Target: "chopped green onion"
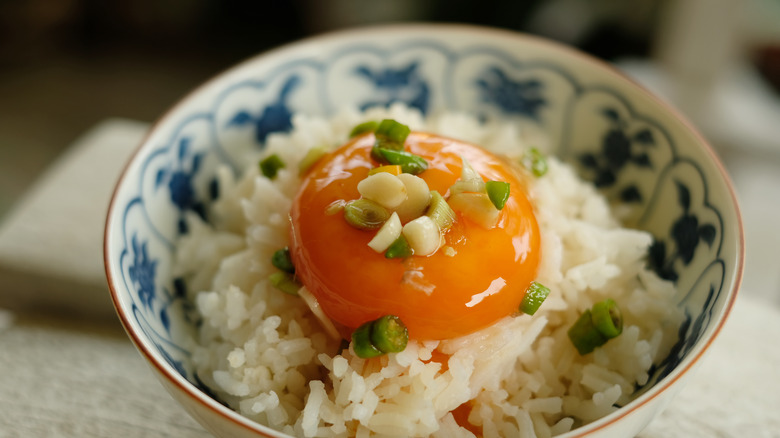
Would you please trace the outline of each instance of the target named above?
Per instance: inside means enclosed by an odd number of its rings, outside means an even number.
[[[264,176],[270,179],[274,179],[276,176],[279,170],[285,167],[285,164],[277,154],[273,154],[259,162],[259,167],[261,171]]]
[[[376,203],[367,199],[361,198],[347,203],[344,207],[344,216],[346,221],[351,225],[357,228],[367,230],[372,230],[379,229],[383,224],[391,215],[387,209]]]
[[[291,274],[295,274],[295,268],[292,261],[288,247],[285,247],[274,252],[272,256],[271,261],[273,266],[280,270]]]
[[[534,315],[549,294],[550,289],[535,281],[533,281],[526,291],[520,306],[520,311],[529,315]]]
[[[451,194],[447,201],[450,207],[459,214],[458,216],[473,222],[485,229],[491,229],[497,225],[500,216],[500,212],[493,204],[486,193],[478,193],[464,192],[460,193]]]
[[[592,309],[586,310],[569,330],[568,335],[570,339],[581,355],[587,354],[593,351],[595,348],[605,344],[608,340],[621,334],[623,323],[621,313],[614,300],[609,299],[593,304]]]
[[[426,216],[430,217],[442,232],[443,231],[449,228],[454,222],[456,218],[456,215],[454,211],[438,191],[432,190],[434,191],[430,191],[431,197],[430,204],[426,213]]]
[[[376,357],[383,354],[401,352],[406,348],[408,341],[408,332],[406,327],[398,316],[387,315],[373,321],[365,322],[352,333],[353,348],[357,357],[366,358]]]
[[[480,179],[464,180],[460,179],[456,180],[453,184],[449,189],[451,195],[455,195],[463,193],[476,193],[478,194],[485,193],[485,182]]]
[[[371,332],[371,341],[374,346],[383,353],[400,352],[406,348],[408,341],[408,332],[406,327],[397,316],[390,315],[386,315],[374,321]]]
[[[421,157],[405,151],[399,151],[383,148],[378,148],[379,153],[383,159],[382,161],[395,165],[400,165],[403,172],[416,175],[426,170],[428,166],[427,161]]]
[[[382,355],[383,353],[374,346],[371,342],[371,332],[373,324],[373,320],[369,322],[365,323],[356,329],[352,334],[352,338],[353,348],[356,355],[361,358],[370,358]]]
[[[503,209],[504,206],[509,197],[510,191],[510,183],[499,181],[489,181],[484,184],[489,198],[495,207],[499,210]]]
[[[485,184],[478,172],[476,172],[465,157],[461,156],[462,166],[460,177],[450,188],[450,195],[455,195],[461,193],[485,193]]]
[[[605,344],[607,340],[596,328],[593,324],[591,310],[587,309],[573,325],[568,331],[568,336],[580,355],[584,355],[592,352],[595,348]]]
[[[402,225],[397,212],[393,212],[390,217],[382,226],[368,243],[367,245],[372,249],[378,253],[382,253],[402,234]]]
[[[355,126],[350,133],[349,137],[351,138],[368,132],[374,132],[380,124],[376,121],[366,121]]]
[[[336,200],[328,205],[325,209],[325,213],[330,216],[338,213],[344,210],[344,208],[347,203],[345,200]]]
[[[605,338],[610,339],[616,337],[622,333],[623,324],[622,315],[615,301],[611,299],[607,299],[592,306],[592,317],[593,323],[596,328]]]
[[[385,253],[385,257],[389,259],[392,258],[406,258],[414,254],[406,238],[402,234],[389,246]]]
[[[295,278],[292,274],[285,272],[280,272],[273,273],[269,276],[269,280],[271,284],[284,293],[297,296],[299,290],[302,286]]]
[[[392,149],[398,150],[402,149],[403,144],[411,131],[408,126],[391,119],[384,119],[379,124],[375,131],[378,141],[387,142],[396,145],[400,145],[401,148],[396,149],[393,147],[389,147]]]
[[[322,157],[327,154],[328,150],[325,146],[320,146],[311,148],[299,163],[299,175],[302,175],[308,171],[310,167],[316,163]]]
[[[374,160],[380,163],[386,163],[385,159],[379,151],[380,149],[376,143],[372,148],[370,153],[370,157]]]
[[[371,152],[371,157],[379,162],[387,162],[380,152],[380,149],[384,149],[398,151],[402,151],[404,147],[404,143],[410,131],[409,127],[391,119],[384,119],[377,127],[375,131],[375,142]],[[401,164],[399,163],[390,163],[393,164]]]
[[[459,179],[462,181],[477,181],[482,182],[482,178],[476,170],[472,167],[470,163],[465,157],[461,156],[462,167],[460,177]]]
[[[537,148],[530,148],[524,155],[521,161],[523,165],[537,177],[543,176],[548,171],[548,165],[545,157]]]

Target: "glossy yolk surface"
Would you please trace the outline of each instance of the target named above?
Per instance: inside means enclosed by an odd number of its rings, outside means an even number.
[[[317,299],[324,312],[340,325],[345,338],[360,324],[388,314],[396,315],[406,324],[411,338],[421,340],[446,339],[471,333],[517,311],[526,289],[536,276],[539,257],[539,230],[519,172],[499,158],[476,146],[428,134],[414,132],[406,139],[405,150],[425,158],[430,166],[418,176],[426,181],[429,187],[447,197],[449,187],[460,177],[463,156],[485,180],[510,182],[510,195],[495,228],[485,229],[458,215],[456,222],[444,235],[445,243],[457,252],[449,257],[441,248],[431,256],[412,256],[405,259],[388,259],[366,246],[376,232],[357,229],[347,223],[341,211],[333,212],[332,204],[361,198],[356,186],[376,164],[369,156],[375,137],[371,134],[358,137],[320,160],[308,171],[291,209],[291,251],[298,278]]]

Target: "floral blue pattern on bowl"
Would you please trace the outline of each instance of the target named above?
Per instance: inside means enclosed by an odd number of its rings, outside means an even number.
[[[235,144],[260,148],[269,135],[290,130],[293,113],[330,114],[345,106],[364,108],[401,102],[427,113],[445,109],[469,111],[485,118],[501,116],[515,121],[523,127],[547,134],[550,151],[579,166],[582,175],[595,183],[611,200],[631,206],[627,223],[649,231],[656,237],[648,262],[663,277],[675,281],[679,289],[677,304],[687,316],[679,331],[679,340],[668,356],[653,369],[648,388],[670,373],[700,346],[696,341],[713,329],[711,319],[726,306],[737,260],[735,218],[725,218],[733,208],[727,186],[713,182],[715,175],[699,163],[712,157],[683,153],[678,145],[693,139],[678,126],[670,126],[641,105],[649,97],[599,80],[596,75],[573,69],[537,52],[521,53],[508,47],[461,41],[451,44],[441,38],[395,36],[391,41],[365,40],[320,53],[304,52],[268,69],[253,68],[251,62],[237,68],[226,85],[210,91],[199,103],[200,110],[187,113],[174,111],[167,138],[147,147],[153,148],[133,170],[140,178],[115,207],[121,217],[122,241],[108,257],[120,261],[119,275],[129,291],[135,324],[153,341],[159,355],[189,381],[203,389],[189,365],[189,352],[182,341],[196,325],[189,319],[183,281],[171,277],[172,254],[177,236],[188,231],[183,216],[191,211],[207,219],[208,204],[220,194],[213,171],[218,163],[226,163],[237,172],[246,165],[238,161]]]

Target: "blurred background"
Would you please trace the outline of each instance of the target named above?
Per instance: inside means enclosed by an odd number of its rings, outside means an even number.
[[[200,82],[241,60],[275,46],[330,30],[388,22],[427,21],[473,23],[537,34],[570,44],[616,65],[680,108],[711,140],[731,171],[743,201],[743,213],[772,226],[777,212],[780,165],[780,0],[524,0],[373,0],[301,0],[279,1],[195,0],[0,0],[0,222],[36,179],[83,133],[105,118],[120,117],[150,122]],[[780,278],[770,259],[762,260],[774,275],[775,290],[780,292]],[[760,175],[750,180],[741,179],[744,174]],[[763,239],[766,245],[780,242]]]

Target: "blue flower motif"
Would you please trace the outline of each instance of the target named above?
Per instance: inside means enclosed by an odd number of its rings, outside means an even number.
[[[716,291],[714,286],[710,284],[710,289],[701,312],[694,321],[690,315],[686,310],[685,315],[685,319],[678,330],[678,340],[671,349],[667,357],[656,367],[654,366],[649,372],[651,375],[658,370],[658,375],[657,379],[659,380],[671,373],[688,354],[694,347],[708,326],[711,319],[716,297]]]
[[[196,203],[195,192],[192,185],[192,174],[181,170],[174,171],[170,179],[169,186],[172,202],[181,210],[186,210],[192,208]]]
[[[256,117],[247,111],[240,111],[228,122],[227,126],[244,126],[248,124],[254,124],[256,139],[259,145],[263,146],[267,138],[271,133],[280,132],[289,132],[292,128],[292,112],[289,108],[287,102],[292,91],[300,84],[301,80],[298,75],[291,75],[283,85],[275,102],[269,104],[265,107],[260,115]]]
[[[192,138],[184,137],[179,140],[176,160],[171,166],[167,166],[159,170],[156,176],[155,185],[156,189],[160,187],[167,181],[171,202],[180,210],[179,231],[182,235],[188,231],[184,218],[184,213],[189,210],[196,212],[201,218],[206,219],[205,204],[197,198],[193,181],[201,167],[203,153],[192,154],[190,146]]]
[[[593,182],[598,187],[612,187],[617,181],[617,175],[630,164],[642,168],[651,168],[652,164],[646,149],[655,146],[655,140],[650,130],[645,128],[632,133],[627,127],[628,122],[622,119],[618,112],[612,108],[603,108],[602,115],[607,118],[611,126],[603,136],[600,153],[587,153],[580,155],[579,160],[585,169],[589,170],[595,175]],[[642,194],[636,186],[632,185],[622,188],[619,195],[622,202],[642,202]]]
[[[525,116],[539,122],[540,117],[539,112],[548,103],[542,94],[543,83],[536,79],[531,79],[520,81],[514,81],[501,69],[495,66],[487,69],[481,78],[475,82],[481,93],[482,101],[495,105],[505,113]]]
[[[696,249],[702,241],[711,247],[717,234],[716,226],[706,223],[700,224],[698,217],[691,213],[690,191],[681,181],[675,181],[678,194],[678,203],[682,210],[682,214],[672,225],[668,233],[675,245],[675,250],[667,255],[667,247],[665,242],[661,240],[654,241],[649,252],[649,265],[659,276],[665,279],[676,281],[679,276],[675,267],[676,260],[681,260],[684,265],[689,265],[693,259]]]
[[[375,93],[381,97],[377,99],[369,100],[360,105],[361,110],[376,106],[388,106],[397,102],[403,103],[410,107],[416,108],[425,114],[429,108],[430,88],[418,70],[419,62],[413,62],[408,65],[397,69],[391,68],[380,70],[373,70],[364,65],[356,67],[354,71],[359,76],[373,83]]]
[[[176,369],[176,370],[182,377],[187,378],[187,372],[183,365],[182,361],[176,360],[158,343],[156,343],[158,350],[168,363]]]
[[[147,251],[147,242],[139,244],[136,233],[132,238],[133,262],[129,267],[129,276],[132,282],[137,288],[138,296],[144,306],[151,310],[152,306],[152,302],[155,298],[155,281],[157,262],[156,260],[150,260]]]

